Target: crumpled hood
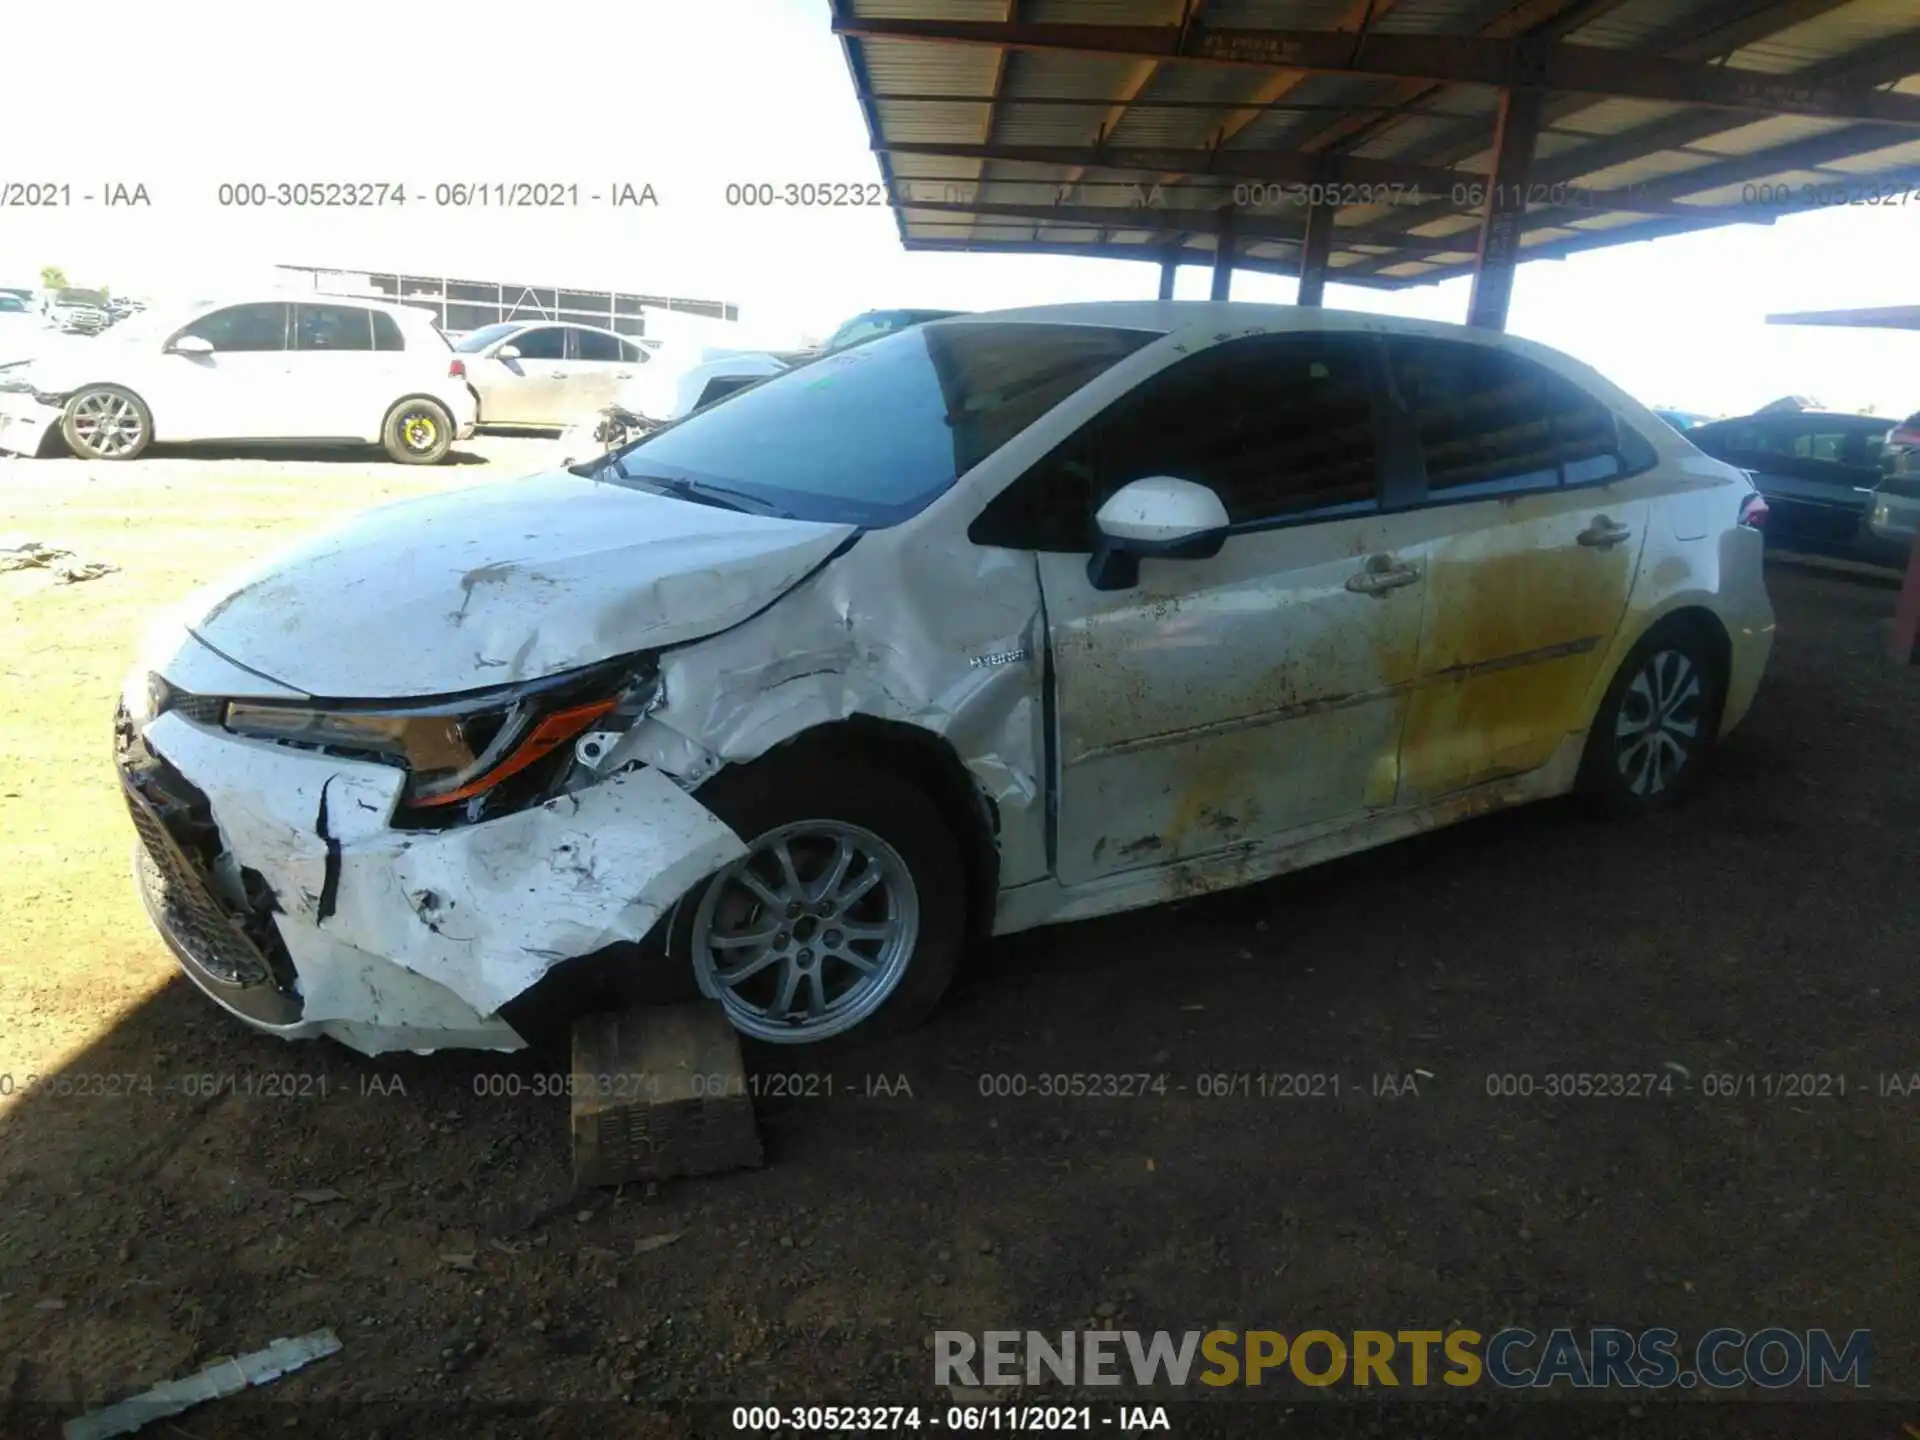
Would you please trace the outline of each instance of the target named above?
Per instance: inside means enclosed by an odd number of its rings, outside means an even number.
[[[730,511],[561,472],[460,490],[384,506],[193,597],[181,613],[189,630],[228,659],[309,695],[334,698],[409,698],[448,694],[545,677],[622,654],[700,638],[737,624],[779,597],[855,532],[853,526],[779,519]]]

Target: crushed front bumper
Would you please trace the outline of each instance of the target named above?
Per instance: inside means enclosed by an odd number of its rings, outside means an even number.
[[[447,1048],[516,1049],[525,1042],[499,1012],[562,962],[644,938],[682,893],[745,851],[738,837],[662,772],[637,768],[529,810],[470,826],[427,832],[393,830],[388,823],[406,777],[393,767],[231,736],[185,699],[136,733],[127,721],[120,725],[119,770],[137,833],[136,884],[149,915],[196,986],[254,1027],[292,1039],[328,1035],[366,1053]]]
[[[63,412],[57,407],[46,404],[25,391],[0,391],[0,453],[13,453],[29,457],[38,455],[48,432],[59,425]]]

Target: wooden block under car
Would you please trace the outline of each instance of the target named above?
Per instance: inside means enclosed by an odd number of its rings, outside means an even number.
[[[604,1186],[760,1166],[763,1157],[737,1035],[718,1002],[701,1001],[595,1013],[578,1019],[573,1027],[572,1143],[575,1181],[582,1186]]]

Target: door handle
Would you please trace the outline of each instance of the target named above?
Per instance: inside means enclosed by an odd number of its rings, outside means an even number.
[[[1577,536],[1578,543],[1585,547],[1607,549],[1627,539],[1632,533],[1630,527],[1613,522],[1605,516],[1597,516],[1591,525]]]
[[[1389,556],[1377,555],[1370,559],[1365,569],[1350,576],[1345,582],[1345,588],[1352,592],[1380,596],[1391,590],[1415,583],[1421,578],[1418,570],[1396,564]]]
[[[568,378],[568,372],[558,371],[548,372],[548,378],[552,378],[558,380],[563,380]]]

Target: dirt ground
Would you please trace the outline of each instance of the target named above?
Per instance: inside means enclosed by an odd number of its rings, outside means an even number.
[[[1482,821],[1223,897],[1000,941],[978,954],[931,1025],[796,1084],[759,1104],[769,1163],[754,1173],[612,1193],[572,1193],[563,1099],[530,1094],[565,1056],[364,1058],[330,1044],[292,1046],[247,1032],[186,984],[145,922],[126,875],[131,834],[109,766],[112,701],[141,629],[156,607],[324,519],[384,499],[537,469],[545,442],[481,439],[460,465],[422,472],[346,456],[182,455],[117,466],[0,460],[0,530],[119,568],[77,583],[36,568],[0,579],[0,1435],[53,1433],[59,1420],[281,1337],[332,1326],[345,1348],[270,1387],[153,1425],[152,1435],[727,1434],[734,1403],[936,1403],[929,1349],[934,1329],[1475,1327],[1871,1328],[1881,1407],[1568,1402],[1547,1411],[1475,1399],[1392,1411],[1283,1388],[1271,1399],[1173,1405],[1174,1433],[1920,1435],[1914,1196],[1920,1192],[1920,1098],[1882,1095],[1883,1078],[1920,1072],[1914,987],[1920,671],[1895,671],[1876,652],[1889,589],[1776,566],[1779,648],[1759,703],[1692,804],[1651,824],[1608,827],[1557,804]],[[1492,1097],[1488,1078],[1577,1071],[1674,1075],[1671,1096],[1574,1100]],[[1164,1091],[1130,1099],[1045,1098],[1047,1076],[1164,1075]],[[1211,1094],[1225,1074],[1337,1076],[1337,1098]],[[1765,1076],[1845,1076],[1845,1096],[1767,1098]],[[1762,1077],[1752,1099],[1708,1096],[1716,1075]]]

